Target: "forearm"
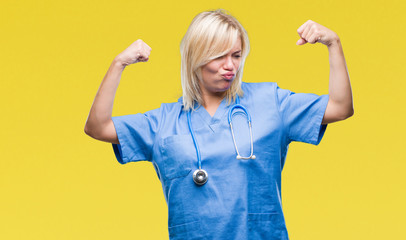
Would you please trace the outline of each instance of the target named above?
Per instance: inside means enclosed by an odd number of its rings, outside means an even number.
[[[107,72],[99,88],[94,100],[87,119],[85,127],[85,133],[95,133],[102,130],[105,125],[111,120],[115,94],[117,90],[123,70],[124,70],[125,66],[118,61],[119,60],[114,59]]]
[[[333,101],[335,105],[338,106],[343,115],[348,116],[346,117],[353,115],[353,103],[351,86],[348,71],[346,64],[342,47],[339,37],[337,37],[332,43],[328,45],[329,57],[330,68],[329,85],[329,101]]]

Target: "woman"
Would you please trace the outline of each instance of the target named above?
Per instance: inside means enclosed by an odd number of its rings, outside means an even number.
[[[152,162],[160,179],[168,206],[169,239],[288,239],[281,203],[281,174],[290,141],[298,141],[319,145],[328,123],[343,120],[353,115],[351,87],[339,38],[334,32],[310,20],[305,23],[297,30],[300,37],[298,45],[318,42],[328,46],[330,61],[330,86],[328,95],[296,93],[279,88],[275,82],[253,83],[242,82],[243,66],[249,51],[249,41],[246,31],[235,18],[220,10],[199,13],[193,20],[181,42],[181,79],[183,95],[178,102],[162,104],[160,108],[139,114],[111,117],[114,97],[123,69],[130,64],[148,61],[151,48],[141,40],[136,41],[114,59],[97,93],[86,124],[85,132],[93,138],[112,143],[115,154],[120,164],[144,160]]]

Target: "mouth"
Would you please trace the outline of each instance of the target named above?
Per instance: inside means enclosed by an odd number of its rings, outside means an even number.
[[[232,74],[225,74],[221,75],[224,76],[222,77],[228,80],[232,80],[233,79],[235,75],[231,73]]]

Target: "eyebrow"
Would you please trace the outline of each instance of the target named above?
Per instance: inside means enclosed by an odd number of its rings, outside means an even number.
[[[243,50],[237,50],[239,51],[235,51],[234,53],[238,53],[242,51]]]

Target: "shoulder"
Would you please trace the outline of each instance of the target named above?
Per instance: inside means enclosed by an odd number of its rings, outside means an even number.
[[[155,109],[150,110],[144,113],[147,116],[154,116],[160,119],[162,119],[168,116],[174,115],[178,115],[179,113],[182,109],[182,103],[178,101],[177,102],[163,103],[161,103],[160,107]]]
[[[243,89],[256,89],[273,87],[277,85],[277,83],[275,82],[242,82],[242,85],[241,85]]]
[[[244,93],[244,96],[259,97],[259,98],[264,97],[268,97],[268,99],[270,95],[274,95],[277,87],[277,84],[274,82],[258,82],[254,83],[242,82],[242,83],[241,87]]]
[[[244,92],[249,91],[247,92],[258,91],[268,91],[273,90],[276,88],[277,84],[274,82],[242,82],[242,86],[241,84],[242,89]]]
[[[179,102],[163,103],[162,102],[160,109],[165,112],[178,112],[182,110],[182,103],[178,101]]]

